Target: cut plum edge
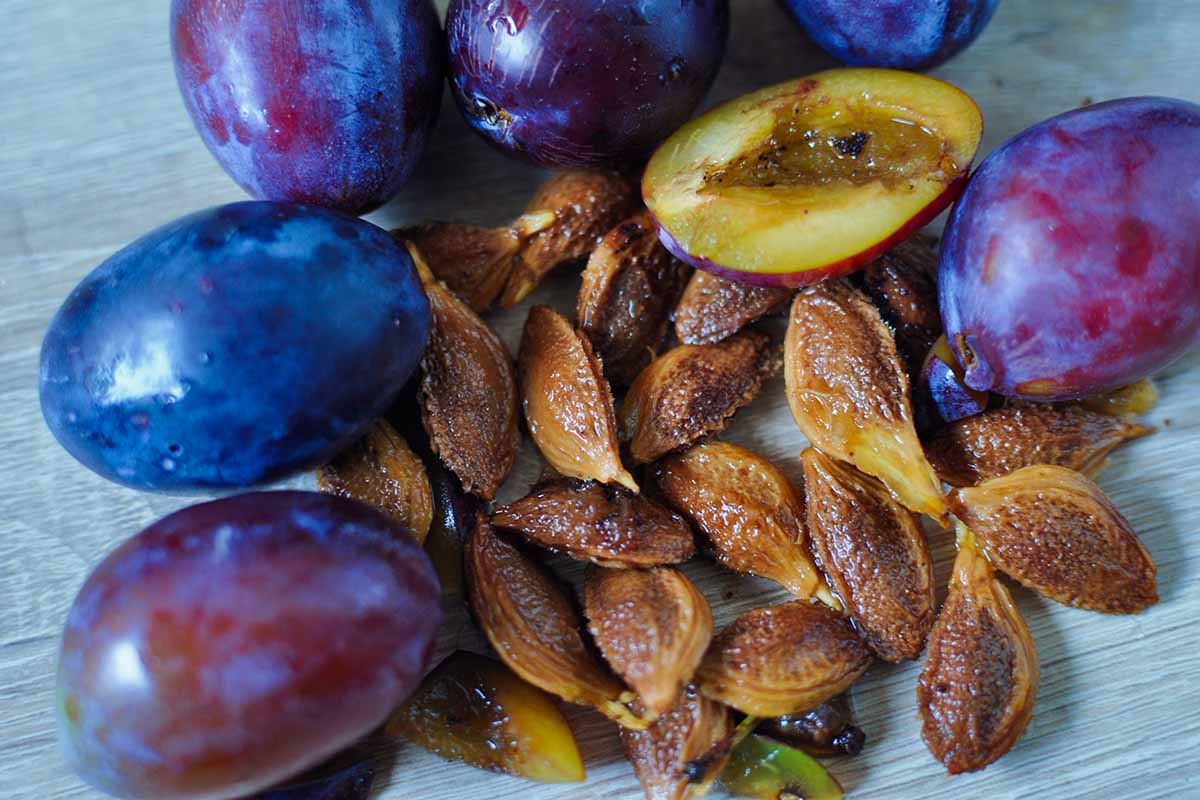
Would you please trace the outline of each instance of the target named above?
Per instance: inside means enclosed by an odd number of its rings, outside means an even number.
[[[689,253],[652,211],[648,210],[648,217],[654,225],[661,243],[674,256],[688,265],[730,281],[769,288],[798,288],[848,274],[875,260],[896,246],[912,237],[934,219],[960,196],[970,178],[970,164],[966,169],[946,186],[945,190],[888,236],[853,255],[817,269],[794,272],[755,272],[741,270],[719,264],[706,257]]]
[[[974,98],[953,83],[905,70],[843,67],[826,70],[764,88],[727,101],[693,119],[660,145],[648,165],[641,184],[643,198],[665,247],[687,264],[715,275],[746,284],[780,288],[797,288],[853,271],[915,233],[957,199],[966,186],[985,130],[982,112]],[[703,252],[690,241],[688,214],[672,199],[692,194],[698,187],[685,177],[705,163],[725,163],[737,153],[730,150],[730,137],[748,147],[752,143],[737,132],[739,126],[766,128],[762,122],[739,122],[782,100],[813,94],[820,90],[819,106],[856,97],[871,99],[882,109],[905,114],[928,131],[936,133],[956,162],[955,171],[913,204],[891,203],[858,252],[846,253],[847,247],[828,247],[830,261],[805,268],[778,263],[761,265],[761,269],[730,266],[743,258],[738,252]],[[814,245],[845,237],[836,231],[819,231],[812,242],[796,236],[800,250],[811,251]],[[792,245],[785,239],[777,244],[786,249]]]

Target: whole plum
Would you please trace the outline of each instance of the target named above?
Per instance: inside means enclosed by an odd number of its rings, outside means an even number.
[[[421,355],[430,325],[429,306],[408,253],[382,229],[341,213],[312,207],[268,202],[242,202],[194,213],[145,235],[101,264],[74,289],[50,324],[41,348],[41,407],[50,430],[72,455],[104,477],[140,489],[183,490],[254,485],[321,463],[360,435],[372,419],[382,414],[413,371]]]
[[[1200,106],[1174,99],[1145,97],[1111,101],[1068,112],[1035,125],[1000,147],[980,166],[955,208],[943,239],[939,268],[940,305],[947,336],[971,388],[1031,399],[1068,399],[1101,392],[1138,381],[1168,364],[1195,344],[1200,334],[1200,201]]]
[[[357,214],[377,208],[395,195],[414,169],[436,120],[442,92],[443,68],[439,22],[430,0],[310,0],[301,4],[268,0],[172,0],[171,37],[177,80],[186,106],[203,141],[224,169],[253,197],[326,206]]]
[[[916,70],[931,68],[946,61],[963,50],[975,40],[987,25],[1000,0],[850,0],[782,0],[810,38],[830,54],[846,64]]]
[[[609,0],[451,0],[447,17],[451,85],[456,102],[470,126],[503,151],[547,167],[590,167],[624,164],[646,155],[690,116],[715,78],[724,53],[729,27],[729,0]]]
[[[124,798],[226,798],[254,792],[315,764],[374,728],[416,688],[430,659],[441,615],[437,580],[423,550],[401,525],[366,505],[330,495],[305,492],[250,493],[186,508],[151,525],[116,549],[88,577],[69,611],[59,658],[57,699],[61,740],[69,762],[89,783]]]

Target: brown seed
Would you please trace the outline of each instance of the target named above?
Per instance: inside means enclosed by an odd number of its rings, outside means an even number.
[[[501,291],[511,272],[514,257],[520,244],[520,239],[513,228],[489,228],[457,223],[439,222],[398,229],[392,232],[397,238],[415,245],[424,257],[431,272],[476,313],[482,313],[492,304]]]
[[[746,331],[713,345],[680,345],[662,355],[642,371],[629,389],[621,409],[622,439],[629,441],[630,455],[636,464],[648,463],[724,429],[736,412],[754,398],[763,382],[779,368],[778,350],[765,333]]]
[[[675,310],[675,332],[679,340],[686,344],[709,344],[723,340],[784,304],[793,296],[794,290],[785,288],[765,287],[731,281],[697,269],[693,274]]]
[[[621,221],[633,213],[639,203],[638,188],[627,179],[610,173],[582,171],[566,171],[558,174],[540,187],[527,207],[526,217],[539,219],[547,213],[554,214],[554,220],[523,241],[513,269],[501,298],[501,306],[510,309],[531,293],[547,274],[561,265],[584,258],[595,249],[602,237]]]
[[[949,424],[939,430],[929,439],[926,450],[928,458],[941,479],[954,486],[970,486],[1034,464],[1048,464],[1064,466],[1093,476],[1101,470],[1109,452],[1120,444],[1152,433],[1153,429],[1128,416],[1116,416],[1091,410],[1080,404],[1025,403],[986,411]]]
[[[1032,713],[1039,676],[1038,660],[1030,635],[1006,588],[997,579],[987,559],[979,553],[968,534],[962,537],[948,596],[931,633],[917,691],[919,711],[923,721],[922,734],[929,750],[953,774],[982,769],[1010,750],[1025,729]]]
[[[625,704],[635,697],[592,655],[583,638],[581,619],[562,588],[546,571],[497,534],[481,512],[468,541],[465,563],[471,606],[479,625],[501,660],[524,680],[567,701],[593,707],[624,725],[644,728],[646,723],[633,714]]]
[[[464,489],[490,501],[511,471],[520,443],[516,382],[511,357],[505,345],[491,328],[433,276],[415,247],[409,246],[430,303],[433,326],[421,363],[423,376],[419,392],[423,424],[429,436],[431,447],[462,483]]]
[[[378,508],[405,525],[417,540],[423,544],[432,524],[433,504],[430,482],[421,459],[411,450],[401,435],[385,420],[380,419],[373,424],[367,435],[319,470],[317,476],[318,487],[323,491],[361,501]]]
[[[951,495],[956,514],[973,533],[981,548],[998,568],[1044,596],[1070,606],[1110,613],[1133,613],[1157,602],[1155,564],[1124,518],[1094,482],[1077,472],[1061,467],[1040,465],[1027,467],[971,488],[958,489]]]
[[[776,717],[808,710],[846,690],[869,666],[872,660],[870,652],[847,618],[823,604],[798,599],[782,605],[752,610],[742,615],[715,638],[697,671],[697,681],[706,695],[752,716]]]
[[[587,339],[574,330],[564,317],[549,307],[539,305],[531,309],[524,328],[518,361],[518,369],[524,412],[530,434],[550,466],[566,476],[621,484],[636,492],[637,484],[621,463],[611,389],[604,377],[602,366]]]
[[[855,464],[861,471],[879,478],[898,500],[912,510],[942,519],[946,511],[940,484],[922,451],[915,429],[909,399],[909,384],[891,335],[874,305],[842,279],[809,286],[797,293],[791,312],[785,344],[785,375],[788,401],[795,421],[813,446],[830,456]]]
[[[703,696],[695,686],[689,686],[680,695],[674,707],[660,716],[648,729],[641,731],[621,728],[620,737],[624,750],[643,788],[647,800],[689,800],[703,796],[731,752],[726,745],[733,729],[728,708]]]
[[[695,550],[693,531],[682,518],[650,500],[623,487],[567,478],[539,482],[526,497],[496,509],[492,518],[493,525],[518,532],[539,546],[564,551],[574,558],[610,567],[643,567],[684,562],[691,558]]]
[[[895,663],[918,658],[935,617],[933,564],[928,544],[915,516],[893,499],[881,483],[845,463],[832,460],[811,447],[803,453],[808,530],[817,559],[831,585],[872,650],[881,659]]]
[[[578,324],[602,360],[607,376],[614,385],[627,386],[661,349],[666,337],[670,313],[682,291],[690,270],[667,251],[660,243],[647,213],[643,212],[624,221],[611,231],[591,255],[583,274],[577,309]]]
[[[655,713],[665,713],[671,709],[684,686],[689,682],[712,638],[713,622],[709,604],[693,583],[677,570],[661,567],[656,569],[596,570],[587,578],[584,609],[590,632],[608,663],[640,697],[644,705]]]
[[[721,441],[709,441],[666,458],[654,465],[654,480],[665,502],[683,514],[705,537],[713,557],[728,568],[774,580],[799,597],[830,596],[806,548],[803,505],[801,499],[785,475],[766,459],[741,447]]]
[[[938,300],[937,285],[938,252],[935,241],[925,235],[919,234],[890,250],[863,270],[861,274],[861,285],[865,293],[878,308],[884,321],[892,328],[898,351],[905,364],[910,380],[915,381],[927,354],[943,330]]]

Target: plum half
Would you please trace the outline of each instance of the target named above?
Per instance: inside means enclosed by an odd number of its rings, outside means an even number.
[[[926,224],[961,192],[983,131],[980,109],[968,95],[945,82],[912,73],[875,69],[835,69],[761,90],[729,102],[688,123],[659,147],[649,162],[643,182],[643,196],[658,225],[664,246],[695,267],[741,282],[770,286],[800,286],[850,271],[870,261]]]

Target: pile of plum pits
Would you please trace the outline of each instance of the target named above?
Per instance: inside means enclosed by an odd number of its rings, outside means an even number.
[[[139,490],[234,490],[316,470],[317,491],[249,492],[191,506],[160,520],[119,546],[89,575],[67,618],[58,671],[58,718],[66,757],[85,780],[119,797],[366,798],[375,774],[365,743],[402,738],[451,760],[540,782],[583,782],[586,769],[558,699],[611,718],[648,800],[699,798],[713,788],[759,800],[837,800],[844,791],[819,758],[858,756],[867,735],[855,725],[848,692],[875,662],[924,661],[915,692],[924,743],[950,774],[981,770],[1015,746],[1035,710],[1038,653],[1003,576],[1068,607],[1131,614],[1157,603],[1156,564],[1093,478],[1115,447],[1153,432],[1138,420],[1157,402],[1150,378],[1200,339],[1200,260],[1188,233],[1199,228],[1200,106],[1164,98],[1127,98],[1069,111],[1018,134],[970,172],[983,129],[980,109],[962,90],[921,74],[865,67],[837,68],[739,97],[687,122],[719,66],[730,18],[725,1],[654,11],[682,42],[659,76],[678,93],[643,117],[592,119],[586,102],[562,132],[539,131],[537,81],[505,60],[565,41],[521,4],[453,0],[447,21],[451,87],[469,123],[501,149],[556,169],[513,222],[496,228],[436,220],[388,232],[354,217],[398,192],[430,131],[441,88],[440,58],[406,62],[397,142],[377,117],[297,120],[296,135],[237,133],[211,83],[235,52],[240,76],[268,73],[256,40],[214,0],[176,0],[172,31],[181,88],[210,150],[256,199],[201,211],[155,230],[102,263],[67,299],[45,334],[40,397],[48,426],[71,455],[102,476]],[[848,62],[924,68],[960,51],[985,25],[996,2],[959,3],[964,28],[942,42],[895,39],[890,53],[859,23],[860,41],[822,28],[839,20],[833,0],[791,0],[786,4],[817,41]],[[801,487],[769,460],[722,437],[780,369],[791,414],[804,438]],[[696,557],[779,584],[792,600],[747,611],[718,632],[708,600],[678,567]],[[515,358],[485,317],[491,309],[520,307],[549,275],[583,265],[573,319],[546,305],[529,306]],[[431,666],[445,605],[465,604],[490,653],[456,651]],[[386,11],[411,52],[436,52],[442,39],[430,6],[414,0]],[[594,13],[602,24],[642,31],[623,53],[589,51],[586,58],[659,59],[665,47],[609,4]],[[498,504],[527,434],[544,462],[542,477],[521,498]],[[958,549],[940,608],[929,536],[954,537]],[[312,169],[317,132],[354,150],[337,176]],[[645,98],[618,98],[593,79],[594,100],[628,111]],[[578,591],[555,570],[568,559],[586,564]],[[942,241],[918,231],[954,203]],[[331,54],[356,34],[353,26],[319,41]],[[401,58],[367,27],[377,61]],[[371,158],[402,161],[391,172],[365,169]]]

